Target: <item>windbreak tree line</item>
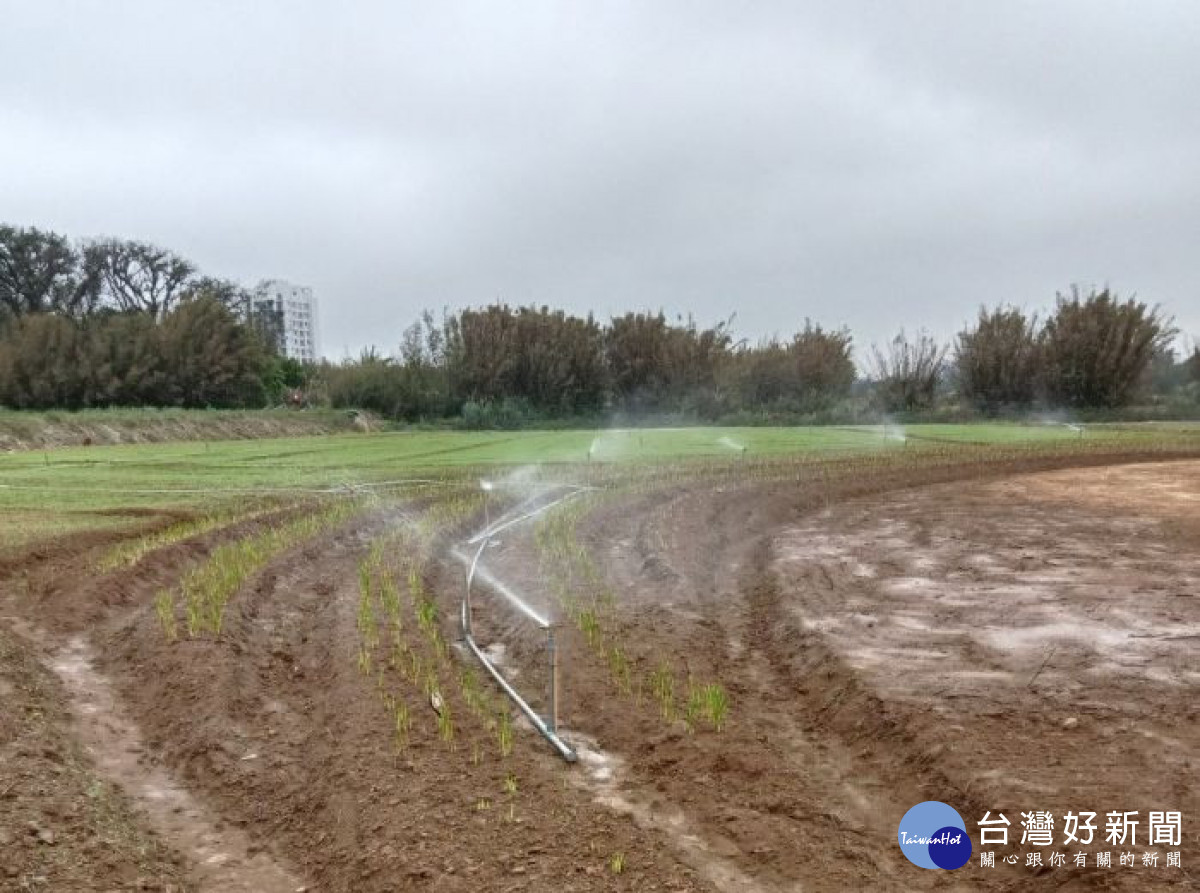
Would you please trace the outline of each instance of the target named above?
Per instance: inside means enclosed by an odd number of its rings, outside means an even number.
[[[210,297],[230,307],[245,294],[236,283],[199,275],[194,264],[167,249],[145,242],[108,238],[85,241],[76,246],[63,235],[30,227],[0,226],[0,319],[13,319],[41,313],[51,313],[81,319],[98,312],[140,312],[160,321],[182,302],[199,297]]]
[[[227,407],[252,407],[265,405],[269,358],[259,339],[221,304],[207,297],[183,303],[159,320],[143,312],[102,312],[79,319],[52,313],[29,314],[11,321],[0,340],[0,405],[30,409],[132,406]]]
[[[1122,300],[1108,289],[1085,294],[1074,288],[1069,295],[1059,295],[1054,312],[1043,322],[1014,308],[982,309],[974,326],[959,334],[955,349],[958,387],[963,397],[986,413],[1026,409],[1037,403],[1057,407],[1114,409],[1128,405],[1145,392],[1168,393],[1187,386],[1188,361],[1177,362],[1170,345],[1177,331],[1159,310],[1133,298]]]
[[[824,330],[812,323],[787,343],[772,339],[757,346],[734,345],[725,324],[703,330],[690,320],[671,322],[661,313],[629,313],[602,325],[592,317],[576,317],[545,307],[514,307],[499,304],[449,315],[438,325],[429,312],[405,333],[398,356],[385,358],[370,350],[355,360],[325,365],[317,372],[332,405],[370,409],[406,421],[457,415],[467,427],[514,427],[529,421],[586,417],[609,412],[634,416],[671,415],[713,418],[748,409],[793,414],[815,413],[831,408],[849,396],[855,377],[849,332]]]
[[[791,339],[771,338],[754,345],[735,343],[725,323],[704,330],[690,320],[669,321],[662,313],[628,313],[603,324],[547,308],[494,305],[446,316],[439,325],[429,312],[405,333],[397,357],[382,357],[372,350],[356,360],[326,365],[318,372],[333,406],[365,408],[405,421],[457,416],[469,427],[515,427],[530,421],[587,416],[601,411],[638,417],[681,416],[707,420],[825,420],[878,411],[914,414],[964,403],[985,414],[1024,412],[1034,408],[1119,409],[1147,395],[1179,394],[1200,403],[1200,382],[1194,378],[1200,359],[1177,360],[1168,347],[1175,331],[1159,311],[1133,299],[1123,300],[1106,290],[1061,296],[1044,322],[1008,306],[981,310],[979,319],[948,346],[924,332],[904,333],[869,350],[869,378],[859,382],[848,330],[827,330],[808,321]]]
[[[234,282],[199,274],[194,264],[170,250],[145,242],[107,238],[74,244],[61,234],[35,228],[0,225],[0,406],[35,409],[123,406],[255,407],[277,398],[298,370],[275,354],[269,320],[248,315],[247,292]]]
[[[276,355],[282,321],[254,305],[237,282],[203,275],[184,257],[149,243],[107,238],[75,244],[57,233],[0,225],[0,405],[22,408],[121,406],[249,407],[279,401],[288,389],[301,389],[309,401],[372,411],[399,421],[454,419],[469,427],[500,427],[610,415],[740,421],[829,421],[875,412],[919,413],[965,405],[988,415],[1036,408],[1120,409],[1148,395],[1200,404],[1200,351],[1180,360],[1169,349],[1175,330],[1158,308],[1103,290],[1062,294],[1045,318],[1011,307],[988,308],[949,345],[922,331],[871,346],[865,356],[867,376],[860,378],[849,330],[824,328],[807,320],[795,335],[752,343],[736,341],[727,323],[703,328],[690,319],[668,319],[663,313],[631,312],[604,322],[549,308],[498,304],[435,316],[427,311],[403,333],[394,355],[370,350],[355,359],[306,367]]]

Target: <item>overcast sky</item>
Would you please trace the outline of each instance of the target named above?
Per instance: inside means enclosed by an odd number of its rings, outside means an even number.
[[[205,272],[246,281],[275,276],[314,286],[320,299],[324,354],[336,358],[372,342],[389,351],[421,308],[535,301],[604,317],[630,309],[659,308],[709,324],[736,314],[735,330],[750,337],[794,331],[805,319],[853,329],[860,350],[904,326],[951,335],[985,302],[1043,308],[1072,283],[1111,285],[1165,306],[1188,335],[1200,335],[1200,3],[1090,0],[1013,2],[637,2],[219,2],[0,0],[0,222],[49,227],[76,236],[115,235],[159,242],[194,260]]]

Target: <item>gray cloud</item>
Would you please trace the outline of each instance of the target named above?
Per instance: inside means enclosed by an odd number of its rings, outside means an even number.
[[[945,2],[476,4],[159,2],[8,3],[0,36],[0,218],[86,235],[124,234],[168,244],[213,273],[248,280],[275,275],[314,285],[322,299],[325,351],[334,356],[372,342],[390,348],[420,308],[484,303],[497,297],[607,314],[646,307],[693,313],[704,324],[737,314],[737,330],[752,336],[793,329],[806,318],[851,327],[864,345],[907,325],[949,335],[984,302],[1045,306],[1072,282],[1108,284],[1167,306],[1187,333],[1200,335],[1200,268],[1193,259],[1200,228],[1200,122],[1193,93],[1200,80],[1200,8],[1189,2]]]

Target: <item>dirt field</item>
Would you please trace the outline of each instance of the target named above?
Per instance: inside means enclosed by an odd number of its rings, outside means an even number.
[[[543,890],[1142,889],[1191,886],[1199,796],[1194,783],[1200,618],[1200,461],[1097,465],[1139,457],[1054,456],[956,464],[803,465],[789,478],[688,480],[586,497],[568,529],[548,515],[507,531],[485,557],[489,571],[548,612],[572,615],[561,593],[597,592],[595,632],[565,618],[559,633],[563,722],[582,759],[568,767],[521,721],[510,754],[498,750],[490,714],[472,710],[455,631],[463,570],[446,549],[483,522],[474,504],[433,539],[379,540],[397,530],[417,530],[438,506],[429,500],[373,505],[334,532],[278,554],[231,600],[220,637],[166,637],[155,599],[217,550],[266,524],[260,518],[159,549],[131,568],[97,574],[96,556],[127,531],[107,531],[7,559],[0,571],[0,695],[23,710],[0,721],[0,832],[5,854],[0,890]],[[932,873],[907,863],[896,844],[897,823],[909,806],[934,798],[956,806],[972,834],[986,811],[1006,813],[1018,840],[1023,810],[1104,812],[1170,810],[1183,813],[1182,867],[1084,868],[1064,867],[1026,868],[1023,846],[1019,865]],[[380,541],[414,591],[426,592],[441,614],[436,635],[406,615],[394,646],[434,676],[454,712],[455,732],[448,741],[416,674],[381,645],[364,667],[363,560]],[[540,641],[481,593],[477,631],[518,682],[543,704]],[[727,692],[730,714],[720,730],[687,712],[687,693],[711,682]],[[402,744],[393,712],[401,701],[412,712]],[[172,522],[147,516],[143,530]],[[495,512],[517,500],[499,494]]]

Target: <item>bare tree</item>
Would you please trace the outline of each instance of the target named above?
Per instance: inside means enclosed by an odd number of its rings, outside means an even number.
[[[169,250],[148,243],[129,240],[106,239],[88,243],[84,249],[84,265],[86,270],[97,279],[102,289],[104,299],[120,310],[144,312],[160,320],[182,299],[195,270],[193,264]]]
[[[933,404],[937,386],[944,370],[947,347],[938,343],[933,337],[923,330],[912,340],[902,331],[883,348],[873,344],[871,355],[871,373],[876,382],[876,393],[884,409],[888,411],[908,411],[928,408]]]
[[[180,296],[181,300],[189,301],[204,299],[214,300],[236,314],[246,313],[251,294],[236,281],[210,276],[200,276],[189,280],[183,288]]]

